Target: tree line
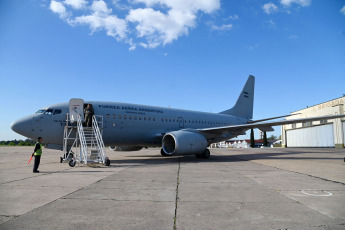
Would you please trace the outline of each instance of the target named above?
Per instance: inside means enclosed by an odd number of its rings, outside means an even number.
[[[18,140],[14,139],[16,140],[2,141],[0,141],[0,146],[34,146],[36,143],[37,142],[31,139],[22,140]]]

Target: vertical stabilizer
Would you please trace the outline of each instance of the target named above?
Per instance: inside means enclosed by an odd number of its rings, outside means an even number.
[[[231,115],[245,118],[250,119],[252,119],[253,115],[253,111],[254,93],[255,77],[251,75],[248,78],[246,83],[235,105],[231,109],[227,110],[224,111],[219,114],[222,114]]]

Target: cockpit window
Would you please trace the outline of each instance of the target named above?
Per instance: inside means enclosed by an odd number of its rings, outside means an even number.
[[[62,112],[62,110],[60,109],[55,109],[53,113],[53,115],[61,114]]]
[[[45,112],[47,110],[45,109],[40,109],[35,113],[37,114],[41,114]]]
[[[54,110],[52,109],[48,109],[43,113],[47,115],[52,115]]]

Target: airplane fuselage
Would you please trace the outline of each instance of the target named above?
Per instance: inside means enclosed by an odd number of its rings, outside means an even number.
[[[160,146],[162,143],[162,138],[164,134],[172,131],[187,129],[194,129],[214,127],[220,127],[247,123],[248,119],[229,115],[192,111],[133,104],[113,102],[86,101],[85,104],[92,104],[95,115],[103,116],[103,139],[105,144],[111,146]],[[69,106],[67,102],[49,106],[41,110],[37,113],[23,118],[12,125],[12,129],[16,131],[16,125],[22,128],[17,132],[29,138],[35,139],[39,136],[43,137],[46,144],[62,145],[63,141],[64,128],[66,125],[66,115],[69,111]],[[226,137],[231,139],[231,136]]]

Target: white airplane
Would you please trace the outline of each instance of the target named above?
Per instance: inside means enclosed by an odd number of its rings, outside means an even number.
[[[283,116],[253,121],[254,84],[256,79],[250,75],[236,103],[232,108],[216,114],[212,113],[158,107],[125,103],[113,102],[87,101],[85,105],[90,104],[93,106],[95,114],[103,116],[104,120],[103,136],[104,144],[112,147],[113,150],[122,151],[136,151],[146,147],[153,147],[162,146],[161,153],[164,156],[179,155],[195,155],[199,158],[209,158],[210,154],[208,148],[210,144],[219,142],[233,138],[239,135],[244,135],[247,130],[257,128],[263,131],[273,131],[273,126],[327,119],[332,119],[344,117],[345,115],[338,115],[287,120],[266,122],[265,121],[287,116]],[[35,139],[39,136],[44,137],[45,147],[48,148],[62,150],[63,142],[64,128],[66,124],[66,114],[69,113],[69,102],[48,106],[38,110],[35,114],[25,117],[12,123],[11,126],[12,130],[31,139]]]

